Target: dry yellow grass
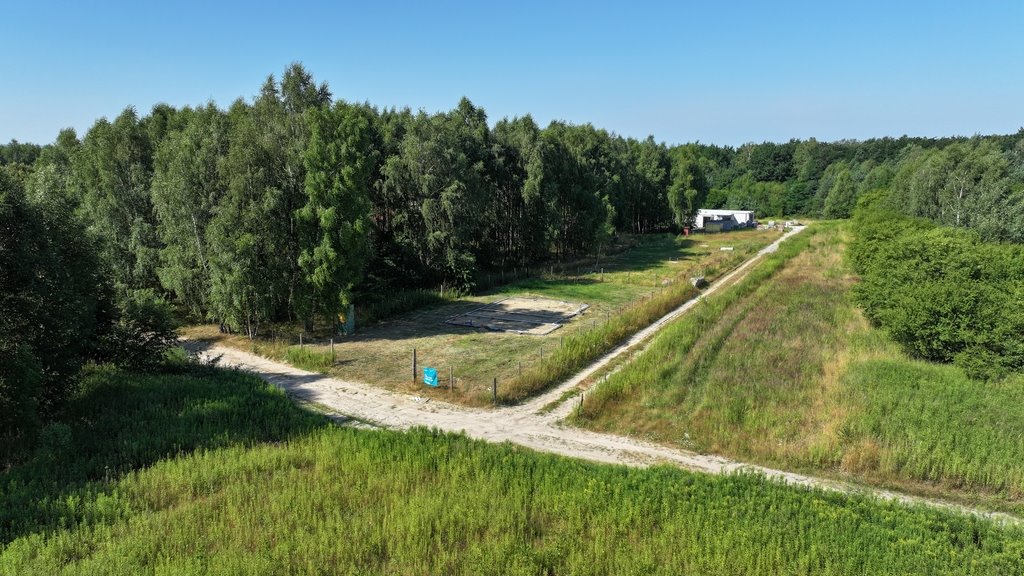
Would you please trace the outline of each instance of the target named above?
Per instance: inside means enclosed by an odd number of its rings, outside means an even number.
[[[578,423],[600,430],[635,435],[663,443],[758,463],[1015,512],[1024,509],[1024,375],[1013,375],[1000,382],[971,381],[959,368],[911,359],[881,331],[870,326],[849,296],[855,281],[842,257],[850,230],[842,223],[829,223],[803,233],[810,245],[784,262],[771,257],[750,273],[758,282],[744,282],[709,299],[708,305],[670,326],[652,342],[648,350],[588,393]]]
[[[623,432],[700,451],[726,454],[774,464],[791,463],[795,460],[822,465],[838,465],[837,422],[842,422],[845,409],[839,391],[847,353],[846,330],[834,330],[837,321],[845,325],[857,318],[847,307],[839,306],[853,280],[844,270],[841,251],[833,249],[834,236],[814,233],[807,249],[789,259],[766,283],[752,288],[714,317],[693,327],[696,332],[692,345],[680,348],[665,345],[648,351],[659,356],[648,360],[654,372],[649,385],[638,385],[611,402],[603,403],[586,424],[601,430]]]

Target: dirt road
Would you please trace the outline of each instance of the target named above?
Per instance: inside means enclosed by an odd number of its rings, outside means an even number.
[[[340,417],[349,417],[375,426],[401,430],[419,426],[464,433],[471,437],[492,442],[510,442],[537,450],[599,462],[643,466],[658,463],[667,463],[691,470],[716,474],[750,470],[794,485],[816,487],[847,492],[869,492],[879,497],[909,503],[921,503],[1016,522],[1016,517],[967,509],[958,505],[875,489],[868,490],[834,481],[747,464],[716,456],[698,454],[625,437],[589,431],[561,424],[577,403],[575,397],[546,412],[539,410],[557,400],[615,358],[641,346],[663,326],[688,310],[703,298],[741,276],[763,255],[775,251],[781,241],[801,231],[802,227],[793,230],[709,287],[698,297],[689,301],[656,322],[564,383],[521,405],[491,409],[469,408],[385,390],[366,384],[343,381],[320,374],[312,373],[241,351],[220,346],[207,347],[203,352],[207,357],[221,355],[221,364],[250,371],[284,390],[292,397],[316,404]]]

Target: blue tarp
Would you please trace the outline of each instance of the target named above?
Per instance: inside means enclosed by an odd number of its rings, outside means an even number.
[[[437,369],[433,368],[424,368],[423,372],[424,374],[423,379],[423,383],[428,386],[437,387],[438,385],[438,380]]]

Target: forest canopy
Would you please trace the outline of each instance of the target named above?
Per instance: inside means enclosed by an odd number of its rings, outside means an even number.
[[[470,290],[487,272],[600,255],[619,234],[676,229],[689,225],[697,208],[750,209],[760,218],[794,216],[850,218],[860,196],[884,188],[896,212],[974,231],[985,241],[1024,241],[1024,131],[1010,136],[932,139],[903,137],[826,143],[810,140],[725,147],[700,144],[669,146],[654,140],[625,138],[595,127],[555,121],[542,129],[530,116],[501,120],[489,126],[485,111],[464,98],[451,110],[431,114],[339,101],[300,64],[292,64],[280,77],[268,76],[253,101],[237,100],[225,110],[213,104],[178,109],[161,104],[142,117],[130,106],[113,120],[99,119],[82,137],[67,129],[46,147],[14,142],[0,148],[4,170],[25,189],[26,197],[62,202],[93,239],[118,296],[144,288],[178,303],[196,319],[210,319],[254,335],[265,321],[331,319],[348,307],[399,289],[430,287]]]
[[[463,97],[452,110],[430,113],[339,101],[300,64],[292,64],[278,77],[268,76],[251,102],[240,98],[225,109],[213,104],[179,108],[160,103],[144,116],[129,106],[114,119],[100,118],[82,136],[67,128],[45,147],[13,141],[0,147],[0,320],[0,406],[7,415],[0,432],[8,440],[20,434],[10,419],[30,423],[61,400],[79,366],[95,358],[145,369],[174,336],[170,305],[192,321],[214,321],[255,338],[270,321],[334,324],[350,305],[384,300],[396,291],[415,289],[471,290],[493,272],[602,256],[621,236],[689,227],[698,208],[748,209],[763,219],[793,215],[817,218],[848,218],[861,206],[858,270],[864,275],[863,304],[869,316],[923,358],[968,364],[977,357],[994,371],[1021,369],[1024,352],[1008,343],[1023,325],[1018,315],[997,319],[990,307],[1020,306],[1020,254],[1002,244],[1024,242],[1024,134],[946,138],[886,138],[822,143],[813,139],[730,147],[694,143],[675,145],[623,137],[597,127],[554,121],[542,128],[529,115],[490,123],[484,110]],[[913,299],[938,305],[935,290],[950,290],[965,302],[954,324],[935,326],[936,309],[906,312],[896,288],[913,286]],[[921,282],[924,265],[945,282],[942,286]]]

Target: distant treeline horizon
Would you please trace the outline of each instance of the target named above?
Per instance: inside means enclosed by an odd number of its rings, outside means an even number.
[[[14,142],[0,147],[3,168],[28,198],[59,203],[87,229],[118,295],[147,288],[179,303],[196,318],[216,320],[252,332],[262,320],[330,318],[351,302],[372,300],[394,290],[443,287],[471,291],[484,273],[602,254],[621,233],[680,230],[700,207],[754,210],[758,217],[848,218],[862,193],[889,190],[896,211],[948,225],[975,229],[985,241],[1024,241],[1024,129],[1010,135],[931,138],[909,137],[821,142],[813,139],[732,147],[693,143],[672,146],[620,136],[588,124],[576,125],[555,121],[541,129],[529,115],[488,124],[485,111],[463,98],[453,110],[431,114],[338,101],[299,64],[292,64],[278,79],[270,75],[252,102],[239,98],[225,110],[213,104],[177,109],[160,103],[142,118],[130,106],[112,121],[101,117],[82,137],[68,128],[46,147]]]
[[[928,141],[943,143],[964,142],[980,139],[1007,139],[1016,142],[1024,131],[1023,125],[1014,132],[996,132],[986,133],[976,132],[972,134],[916,135],[905,133],[898,135],[876,135],[863,138],[855,137],[821,138],[816,136],[800,137],[795,136],[782,139],[750,139],[737,144],[710,142],[705,142],[700,139],[676,142],[657,139],[653,133],[647,136],[654,138],[656,144],[671,148],[690,145],[735,150],[747,147],[765,145],[781,146],[789,143],[814,142],[825,145],[858,144],[880,141],[895,141],[906,145]],[[34,140],[11,137],[6,144],[0,144],[0,165],[16,163],[31,164],[39,155],[43,148],[56,144],[56,140],[40,144]],[[420,113],[433,114],[422,107],[415,109],[411,106],[378,107],[368,101],[364,101],[379,110],[408,110],[412,113]],[[220,106],[212,99],[200,105],[185,104],[180,109],[201,107],[207,105]],[[609,129],[609,134],[616,137],[639,140],[637,136],[628,136]],[[174,105],[164,102],[157,102],[151,108],[169,107],[177,109]],[[574,122],[564,119],[554,119],[550,122],[574,124]],[[130,103],[124,108],[135,110],[137,114],[140,107]],[[69,130],[78,133],[78,129],[68,126],[57,133]],[[99,115],[96,121],[110,119],[105,115]],[[492,131],[495,124],[489,119]],[[502,120],[509,120],[509,116],[503,116]],[[432,113],[444,112],[440,110]]]
[[[960,364],[977,377],[992,378],[1024,368],[1024,352],[1017,337],[1024,328],[1021,243],[1024,239],[1024,133],[989,137],[749,144],[735,148],[695,144],[673,146],[618,136],[593,126],[553,122],[541,129],[530,116],[502,120],[489,127],[485,111],[463,98],[452,111],[430,114],[338,101],[298,63],[268,78],[254,100],[177,109],[161,104],[141,118],[131,106],[111,121],[101,117],[83,136],[65,129],[47,146],[15,143],[0,146],[0,460],[31,444],[42,423],[59,411],[87,361],[154,370],[175,340],[174,318],[216,322],[255,337],[272,321],[332,327],[347,307],[423,301],[398,295],[472,291],[494,272],[599,257],[626,235],[680,230],[701,207],[755,210],[758,217],[848,218],[860,204],[856,265],[864,280],[859,298],[869,318],[922,358]],[[953,293],[962,304],[950,305],[942,295]]]

